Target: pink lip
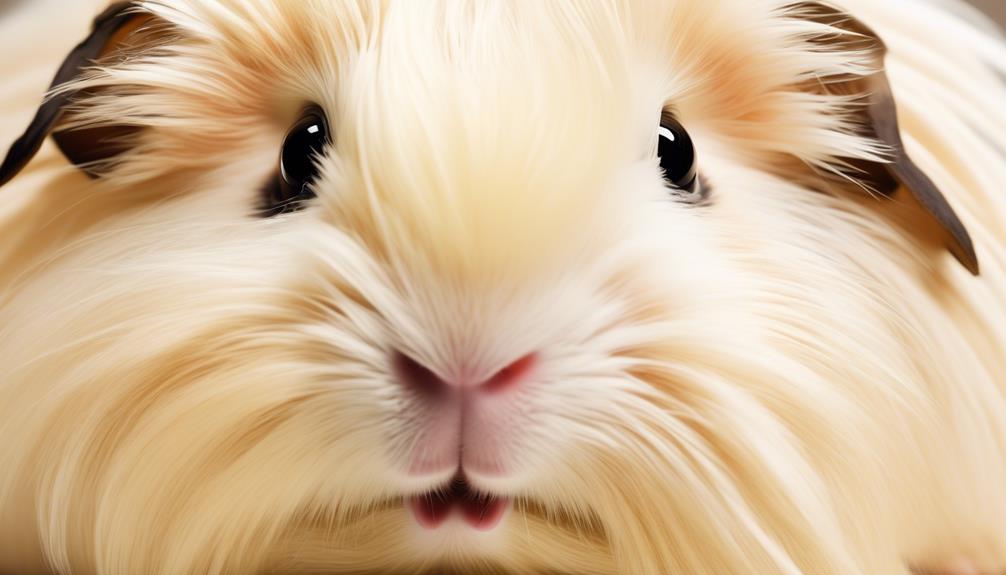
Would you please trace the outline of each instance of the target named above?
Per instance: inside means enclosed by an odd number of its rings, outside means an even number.
[[[459,473],[451,482],[449,486],[409,498],[408,506],[418,523],[427,530],[437,529],[454,513],[458,513],[465,523],[476,530],[485,532],[494,529],[500,522],[511,502],[508,498],[478,493],[473,490],[463,475]]]

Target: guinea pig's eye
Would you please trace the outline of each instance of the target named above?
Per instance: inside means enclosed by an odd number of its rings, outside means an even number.
[[[688,133],[680,123],[668,114],[664,114],[658,130],[659,137],[658,152],[661,167],[667,180],[675,189],[684,200],[694,201],[701,199],[702,191],[696,167],[696,155],[692,140]]]
[[[318,175],[319,166],[317,161],[330,141],[328,125],[323,111],[316,107],[312,107],[305,111],[301,118],[289,132],[284,142],[280,158],[277,176],[267,191],[266,215],[274,215],[299,210],[305,201],[314,197],[311,185]]]

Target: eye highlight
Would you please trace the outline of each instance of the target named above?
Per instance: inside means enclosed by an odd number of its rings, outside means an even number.
[[[272,180],[266,190],[265,204],[263,212],[266,217],[297,211],[303,208],[304,202],[316,196],[310,187],[317,177],[319,169],[318,160],[324,153],[326,148],[330,143],[330,134],[327,119],[320,107],[312,106],[304,111],[300,119],[287,134],[281,151],[276,175]]]
[[[676,196],[685,201],[696,202],[704,198],[704,194],[701,184],[701,179],[698,175],[696,161],[696,154],[693,142],[687,131],[672,115],[665,113],[658,128],[658,155],[665,179],[672,186]]]

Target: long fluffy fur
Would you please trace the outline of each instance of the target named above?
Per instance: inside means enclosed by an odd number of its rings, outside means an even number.
[[[910,153],[947,194],[976,239],[984,273],[974,279],[921,234],[918,208],[834,186],[821,194],[791,178],[792,158],[821,172],[886,151],[853,131],[854,101],[801,91],[807,80],[871,72],[865,55],[820,48],[830,33],[782,0],[658,0],[557,2],[150,0],[143,6],[161,22],[146,52],[81,80],[94,94],[74,118],[78,124],[124,121],[147,128],[142,139],[97,182],[71,172],[49,147],[3,194],[12,200],[0,218],[0,571],[73,573],[418,572],[433,570],[540,573],[901,575],[966,555],[987,572],[1006,568],[1006,322],[1006,136],[1005,43],[977,14],[949,0],[842,0],[842,6],[877,29],[892,49],[888,64]],[[514,474],[475,481],[519,502],[501,530],[474,541],[417,534],[400,504],[402,496],[427,490],[400,471],[418,428],[387,364],[393,346],[444,372],[465,356],[489,374],[515,356],[540,349],[543,369],[523,400],[536,412],[515,435]],[[338,150],[325,159],[316,203],[303,213],[265,221],[251,216],[286,130],[308,100],[325,105]],[[693,134],[715,200],[701,209],[669,202],[653,157],[656,121],[669,104]],[[3,135],[15,134],[38,93],[26,82],[6,97]],[[40,86],[60,55],[30,68]]]

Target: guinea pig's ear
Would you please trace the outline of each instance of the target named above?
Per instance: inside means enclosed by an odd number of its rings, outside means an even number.
[[[106,160],[123,151],[122,138],[130,133],[131,129],[123,127],[83,128],[54,133],[78,92],[57,89],[78,78],[85,69],[130,44],[130,38],[139,29],[151,20],[152,16],[137,11],[137,1],[116,2],[95,19],[91,34],[74,48],[63,62],[50,86],[51,95],[43,102],[28,128],[11,146],[0,168],[0,186],[4,185],[20,172],[36,154],[49,134],[53,134],[56,143],[67,158],[90,175],[95,176],[89,167],[102,160]]]
[[[856,174],[871,190],[889,197],[903,189],[913,197],[944,234],[943,242],[959,262],[974,275],[979,275],[979,264],[972,240],[967,230],[938,187],[912,160],[905,150],[899,128],[896,104],[884,67],[884,61],[887,51],[886,45],[872,29],[847,13],[824,2],[809,1],[793,4],[794,14],[827,26],[838,33],[825,35],[817,41],[830,44],[837,48],[868,54],[873,61],[870,67],[876,71],[866,76],[853,76],[816,82],[812,89],[829,93],[866,97],[862,108],[860,124],[864,133],[879,140],[890,149],[889,163],[853,162],[860,173]]]

